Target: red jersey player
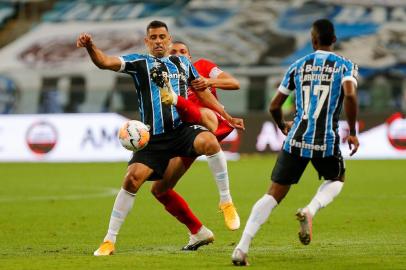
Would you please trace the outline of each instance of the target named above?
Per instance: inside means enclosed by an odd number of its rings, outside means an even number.
[[[243,119],[237,118],[233,118],[225,111],[223,106],[218,102],[217,98],[216,87],[226,90],[239,90],[239,82],[231,75],[223,71],[214,63],[206,59],[199,59],[193,64],[203,79],[196,83],[192,83],[193,89],[205,89],[205,91],[195,91],[189,88],[188,91],[188,101],[184,101],[183,97],[177,97],[176,106],[183,120],[187,122],[199,123],[204,125],[215,134],[219,141],[223,140],[228,135],[233,131],[234,127],[240,129],[244,129]],[[176,41],[172,43],[170,54],[182,55],[192,59],[189,50],[186,44],[180,41]],[[195,108],[199,108],[199,112],[195,112]]]
[[[190,88],[188,94],[188,99],[178,96],[171,90],[171,86],[166,77],[166,90],[161,91],[161,98],[163,103],[175,105],[184,122],[196,123],[204,125],[216,135],[218,140],[220,141],[233,131],[234,127],[244,129],[243,119],[234,118],[229,115],[218,101],[216,97],[215,87],[220,87],[231,90],[239,89],[239,83],[235,78],[219,69],[215,64],[205,60],[201,60],[196,63],[201,76],[201,83],[192,85],[194,92]],[[235,230],[239,228],[240,224],[240,220],[232,200],[230,192],[226,157],[221,150],[221,153],[208,157],[209,165],[215,179],[220,195],[220,202],[219,206],[223,213],[226,225],[231,230]],[[180,220],[178,211],[173,211],[183,206],[179,203],[174,206],[172,210],[167,207],[167,204],[177,201],[176,197],[171,195],[171,189],[176,183],[179,178],[183,175],[193,162],[194,158],[178,158],[173,160],[167,170],[166,175],[170,180],[172,186],[165,186],[158,181],[152,186],[152,192],[159,201],[164,204],[166,209],[180,221],[185,224],[191,223],[194,226],[186,225],[189,227],[196,227],[200,224],[197,219],[195,220],[185,217],[185,220]],[[174,42],[171,48],[171,53],[183,55],[190,58],[189,51],[184,43]],[[183,249],[193,250],[200,246],[189,244]],[[190,208],[187,212],[185,206],[183,211],[192,215]],[[191,234],[191,243],[193,238]]]

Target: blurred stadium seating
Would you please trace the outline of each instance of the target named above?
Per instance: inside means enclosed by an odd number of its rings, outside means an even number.
[[[0,28],[2,28],[6,22],[6,21],[12,17],[16,14],[16,10],[12,4],[8,3],[1,3],[0,1]]]
[[[0,31],[0,39],[5,39],[11,28],[20,38],[11,37],[0,51],[0,74],[15,82],[21,93],[15,104],[13,112],[18,113],[55,112],[91,112],[114,111],[126,112],[136,110],[136,99],[130,103],[126,97],[133,95],[126,90],[131,87],[130,79],[117,74],[100,71],[93,67],[84,52],[73,48],[77,34],[84,31],[90,31],[99,45],[111,54],[122,54],[135,51],[144,51],[142,37],[147,21],[157,18],[167,21],[174,37],[188,43],[195,59],[202,57],[215,60],[223,68],[239,77],[242,87],[241,91],[233,93],[220,93],[220,97],[230,112],[240,114],[256,111],[264,112],[283,71],[293,60],[311,51],[308,31],[312,21],[321,17],[327,17],[334,21],[339,39],[337,49],[339,53],[352,59],[359,64],[361,77],[359,91],[361,110],[388,113],[405,110],[406,97],[406,5],[399,1],[355,1],[331,0],[327,1],[283,0],[268,1],[264,0],[249,1],[239,0],[175,0],[136,1],[126,0],[102,1],[97,0],[71,1],[36,0],[32,1],[13,1],[13,4],[1,2],[0,22],[3,27]],[[51,101],[58,103],[52,108],[44,109],[44,103]]]
[[[57,22],[80,21],[106,21],[129,20],[140,18],[155,16],[170,16],[175,17],[179,15],[183,7],[187,4],[188,0],[166,1],[130,1],[126,0],[100,1],[95,0],[83,1],[76,0],[72,1],[65,0],[56,2],[53,9],[43,15],[42,20],[45,22]]]

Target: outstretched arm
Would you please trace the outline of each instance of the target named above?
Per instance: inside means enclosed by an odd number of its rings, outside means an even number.
[[[356,133],[356,129],[357,107],[357,102],[356,87],[353,82],[348,80],[343,83],[344,95],[344,107],[349,127],[350,133],[347,139],[351,151],[350,156],[352,156],[357,151],[359,146],[359,142]]]
[[[119,58],[114,56],[109,56],[104,53],[98,48],[96,46],[93,42],[92,37],[91,35],[86,33],[81,33],[77,39],[77,40],[76,44],[78,48],[82,47],[86,48],[86,49],[94,64],[101,69],[108,69],[114,71],[119,71],[121,68],[121,62]]]

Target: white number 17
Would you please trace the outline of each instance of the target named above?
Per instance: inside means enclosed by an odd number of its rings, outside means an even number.
[[[318,96],[321,91],[322,93],[320,97],[317,102],[317,106],[315,112],[314,110],[313,119],[317,119],[319,116],[321,110],[330,90],[330,86],[328,85],[315,85],[313,88],[313,95]],[[309,109],[310,97],[311,87],[309,86],[303,86],[304,96],[304,112],[303,119],[308,119],[309,115]]]

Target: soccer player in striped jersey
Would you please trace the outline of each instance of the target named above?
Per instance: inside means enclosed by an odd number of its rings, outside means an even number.
[[[84,33],[77,38],[77,47],[85,47],[95,66],[100,68],[129,74],[133,79],[138,96],[141,119],[144,123],[149,125],[151,136],[148,145],[143,149],[134,153],[128,165],[122,188],[116,198],[111,215],[108,231],[101,246],[94,252],[94,256],[104,256],[114,254],[116,237],[125,219],[133,206],[137,191],[146,180],[159,180],[161,194],[169,184],[170,179],[182,168],[183,164],[177,161],[179,157],[196,157],[200,155],[214,156],[222,150],[214,135],[205,128],[199,125],[193,125],[182,122],[175,108],[161,103],[161,82],[154,75],[167,74],[174,91],[181,96],[186,97],[188,86],[192,80],[199,80],[199,75],[187,57],[169,56],[168,51],[171,40],[167,25],[160,21],[152,21],[147,27],[145,41],[149,54],[132,54],[119,57],[107,55],[94,45],[91,35]],[[163,193],[160,202],[164,203],[166,209],[190,229],[190,240],[188,245],[196,249],[200,246],[214,241],[214,234],[202,224],[189,210],[187,203],[171,189],[172,196],[166,201]]]
[[[278,157],[271,176],[272,183],[266,194],[256,202],[253,207],[240,241],[232,254],[232,262],[236,265],[247,265],[247,255],[250,244],[260,227],[268,218],[273,208],[277,206],[287,194],[292,184],[297,184],[308,163],[311,162],[321,178],[325,179],[311,201],[306,207],[299,209],[296,215],[300,225],[299,239],[303,245],[309,244],[312,238],[312,220],[318,210],[328,205],[340,192],[343,186],[345,169],[343,159],[339,147],[338,121],[343,104],[350,130],[350,134],[347,139],[352,155],[357,151],[359,144],[356,133],[357,100],[356,96],[357,78],[357,66],[349,60],[334,53],[333,48],[336,38],[333,24],[328,19],[319,19],[312,24],[311,37],[314,52],[298,60],[290,66],[270,105],[270,111],[274,120],[283,133],[287,136],[284,142],[282,151]],[[294,90],[296,95],[296,107],[297,111],[293,122],[287,122],[283,119],[281,107],[288,96]]]

